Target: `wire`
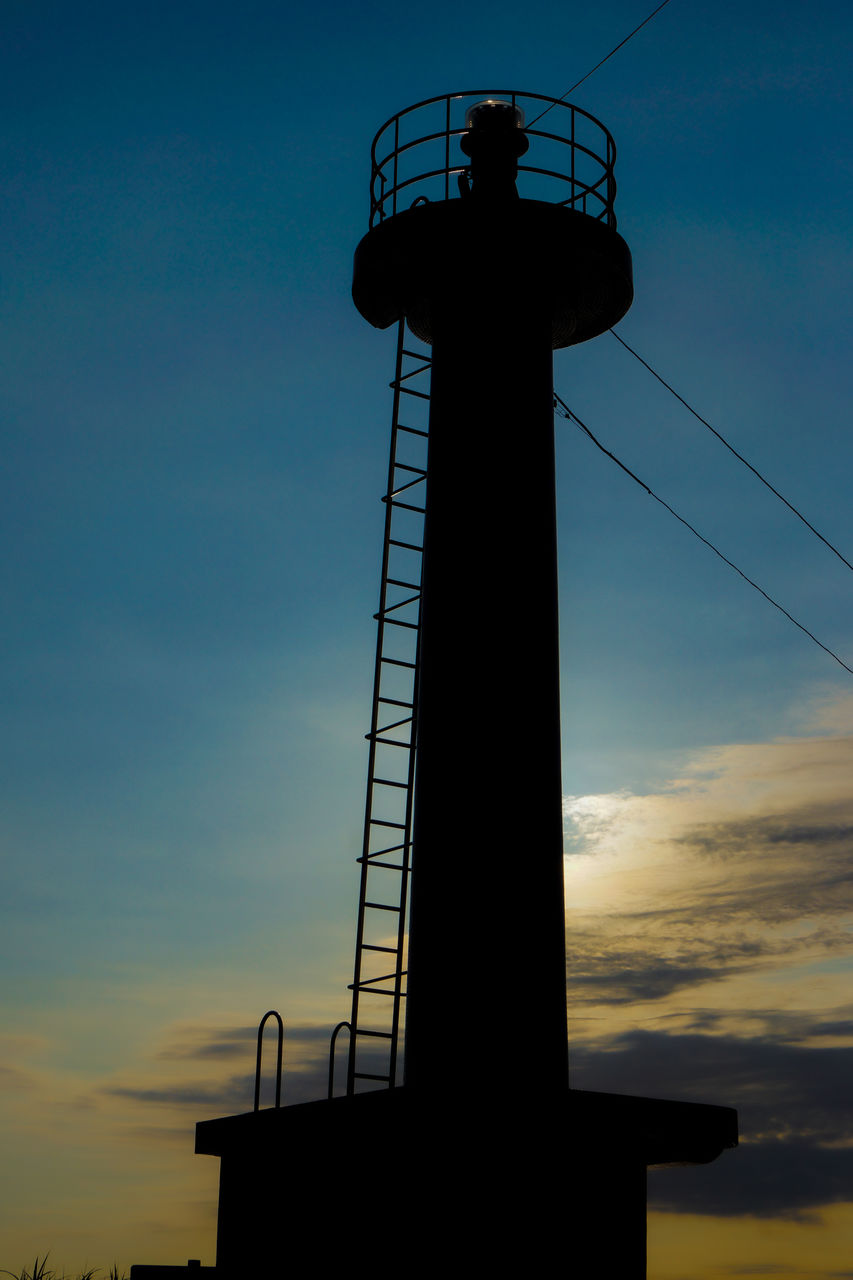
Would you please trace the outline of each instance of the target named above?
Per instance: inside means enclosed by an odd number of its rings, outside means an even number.
[[[561,95],[557,101],[563,101],[571,93],[589,78],[636,34],[646,25],[668,4],[670,0],[663,0],[647,17],[588,72]],[[555,104],[553,103],[526,125],[528,129],[552,109]]]
[[[847,568],[853,571],[853,564],[825,537],[810,523],[808,519],[771,484],[759,471],[734,448],[728,440],[701,415],[635,350],[617,333],[611,328],[611,335],[631,354],[701,423],[781,501],[788,509],[840,559]]]
[[[853,676],[853,668],[848,665],[746,574],[693,526],[660,497],[598,440],[592,432],[568,407],[559,395],[555,393],[554,398],[555,410],[568,420],[574,422],[603,453],[613,461],[652,498],[659,503],[711,550],[800,630],[849,673]]]

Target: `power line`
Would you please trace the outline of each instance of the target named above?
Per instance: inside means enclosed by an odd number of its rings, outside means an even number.
[[[568,407],[559,395],[554,394],[555,410],[568,420],[574,422],[587,436],[598,449],[613,461],[650,496],[661,505],[742,578],[785,616],[791,622],[849,673],[853,676],[853,668],[848,665],[746,574],[693,526],[660,497],[619,459],[600,442],[592,432]]]
[[[588,72],[561,95],[558,101],[562,101],[586,80],[607,61],[647,24],[668,4],[670,0],[663,0],[647,17]],[[529,128],[551,110],[554,104],[552,104],[535,117],[526,127]]]
[[[798,509],[790,502],[741,454],[731,444],[716,428],[701,415],[635,350],[617,333],[611,328],[611,335],[631,354],[701,423],[741,462],[818,538],[840,559],[847,568],[853,571],[853,565],[827,538],[822,535]]]

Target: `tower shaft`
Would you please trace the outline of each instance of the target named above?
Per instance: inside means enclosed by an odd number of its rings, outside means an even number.
[[[486,1092],[505,1090],[504,1067],[494,1060],[475,1066],[475,1043],[505,1045],[514,1028],[533,1038],[536,1060],[524,1074],[549,1092],[566,1090],[567,1072],[552,358],[551,312],[537,280],[507,280],[506,254],[498,267],[485,241],[471,247],[466,276],[444,279],[432,304],[432,379],[421,623],[420,676],[406,1045],[406,1086],[441,1091],[467,1082]]]

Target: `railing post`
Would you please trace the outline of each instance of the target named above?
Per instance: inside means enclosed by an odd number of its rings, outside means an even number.
[[[331,1035],[329,1057],[328,1090],[327,1095],[328,1099],[332,1099],[334,1095],[334,1079],[335,1053],[336,1041],[338,1034],[342,1029],[346,1028],[352,1038],[352,1026],[349,1021],[343,1020],[336,1025]]]
[[[263,1039],[263,1034],[266,1023],[271,1017],[275,1018],[278,1026],[275,1107],[280,1108],[281,1098],[283,1050],[284,1027],[281,1017],[276,1010],[269,1010],[261,1019],[258,1030],[255,1082],[253,1111],[259,1111]]]

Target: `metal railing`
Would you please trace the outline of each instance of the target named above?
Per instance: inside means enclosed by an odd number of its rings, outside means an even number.
[[[263,1048],[263,1036],[265,1025],[270,1018],[274,1018],[277,1024],[277,1051],[275,1085],[275,1108],[279,1108],[281,1104],[282,1072],[284,1028],[280,1014],[275,1010],[268,1010],[260,1021],[257,1036],[256,1066],[253,1111],[258,1112],[260,1104],[261,1079]]]
[[[592,115],[569,103],[541,94],[492,89],[465,91],[424,100],[392,116],[377,133],[371,148],[370,227],[415,204],[450,199],[457,195],[457,180],[467,172],[468,160],[459,147],[459,139],[466,131],[465,111],[486,97],[508,101],[533,121],[525,131],[531,146],[518,168],[518,192],[523,198],[539,199],[576,209],[615,229],[615,143],[609,131]],[[543,127],[536,127],[539,116],[543,118]]]
[[[351,1037],[352,1035],[352,1024],[345,1020],[338,1023],[334,1028],[331,1035],[329,1054],[327,1099],[332,1099],[334,1095],[335,1065],[335,1054],[337,1038],[340,1031],[346,1029]]]

